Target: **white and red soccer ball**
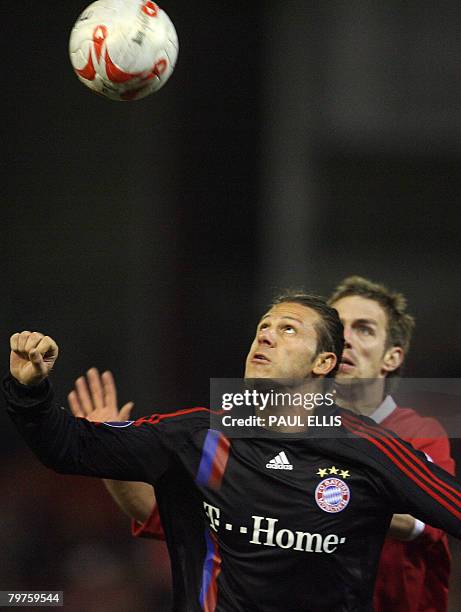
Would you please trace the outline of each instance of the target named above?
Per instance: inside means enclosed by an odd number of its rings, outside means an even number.
[[[178,54],[178,40],[175,28],[169,17],[157,4],[150,0],[98,0],[87,7],[78,18],[71,32],[69,44],[69,52],[72,65],[80,81],[95,92],[114,100],[127,101],[142,98],[160,89],[166,82],[173,72]]]

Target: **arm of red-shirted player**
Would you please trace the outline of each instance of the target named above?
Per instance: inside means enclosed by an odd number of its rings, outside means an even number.
[[[101,376],[97,368],[90,368],[85,376],[79,377],[75,382],[74,388],[68,395],[69,408],[74,416],[81,417],[93,422],[122,422],[128,420],[134,404],[130,401],[118,409],[117,389],[111,371],[104,371]],[[146,483],[103,479],[106,488],[115,502],[125,514],[138,523],[145,524],[156,508],[156,501],[153,487]]]
[[[403,441],[389,431],[351,414],[343,415],[342,424],[359,439],[351,439],[347,443],[353,445],[355,452],[360,454],[362,462],[375,469],[377,477],[383,484],[383,494],[388,500],[391,509],[396,513],[409,514],[424,522],[447,532],[457,538],[461,538],[461,484],[452,475],[428,460],[424,453],[416,450],[408,443]]]
[[[126,515],[134,521],[141,523],[146,522],[156,507],[156,501],[154,489],[150,484],[142,482],[137,482],[121,481],[105,479],[104,483],[108,491],[115,502]]]
[[[426,527],[423,523],[409,514],[401,514],[397,513],[393,515],[387,534],[387,537],[391,537],[403,541],[410,541],[419,537]]]
[[[159,513],[157,503],[152,507],[152,511],[148,517],[144,522],[132,520],[131,526],[132,536],[138,537],[149,538],[159,540],[165,540],[165,536]]]

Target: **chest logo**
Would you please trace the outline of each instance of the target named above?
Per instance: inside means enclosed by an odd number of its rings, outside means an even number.
[[[316,488],[315,493],[315,500],[318,506],[324,511],[330,513],[336,513],[344,510],[349,503],[351,494],[348,485],[342,480],[336,477],[330,477],[321,481]]]
[[[284,451],[281,451],[272,459],[266,464],[266,468],[270,469],[285,470],[293,470],[293,465],[289,461]]]

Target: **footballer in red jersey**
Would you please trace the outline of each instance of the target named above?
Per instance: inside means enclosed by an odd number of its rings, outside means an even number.
[[[435,463],[453,475],[455,466],[450,454],[450,445],[445,431],[435,419],[422,417],[412,409],[398,407],[392,397],[385,393],[389,380],[399,372],[409,347],[415,320],[406,312],[406,299],[399,293],[391,292],[384,286],[360,277],[349,277],[339,284],[330,300],[330,304],[337,309],[344,326],[345,346],[337,380],[372,379],[377,383],[369,386],[363,402],[355,405],[353,409],[372,418],[375,422],[392,431],[424,453]],[[385,541],[381,555],[374,595],[374,611],[379,612],[443,612],[447,611],[450,568],[450,554],[447,537],[444,532],[408,515],[395,515],[392,521],[389,536]]]

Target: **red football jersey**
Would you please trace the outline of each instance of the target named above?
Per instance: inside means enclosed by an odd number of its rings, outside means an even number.
[[[423,532],[412,541],[404,542],[391,538],[386,539],[381,555],[374,595],[374,612],[446,612],[448,604],[448,592],[451,557],[446,534],[438,529],[425,524]],[[389,395],[371,417],[382,426],[393,431],[401,438],[409,442],[417,449],[427,454],[433,462],[454,475],[455,465],[450,455],[450,447],[447,435],[440,423],[434,419],[423,417],[413,410],[408,408],[398,407]]]

